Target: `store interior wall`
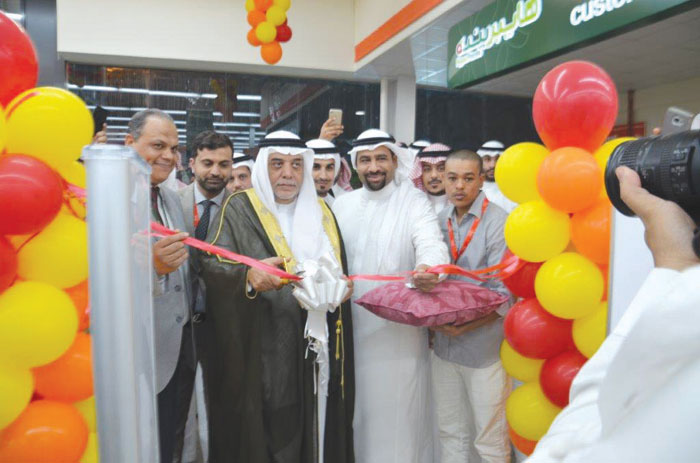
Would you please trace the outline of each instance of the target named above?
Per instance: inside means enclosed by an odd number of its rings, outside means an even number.
[[[634,95],[634,122],[645,122],[648,136],[654,127],[662,127],[665,114],[669,106],[675,106],[686,110],[694,114],[700,113],[700,77],[690,79],[659,86],[635,90]],[[627,124],[627,94],[621,91],[620,98],[620,107],[616,124]]]
[[[265,65],[260,56],[260,49],[248,44],[246,37],[250,27],[243,1],[213,0],[194,2],[190,0],[57,0],[58,34],[57,39],[58,51],[66,60],[109,65],[143,65],[184,69],[288,74],[304,70],[325,71],[335,72],[337,76],[351,77],[354,69],[354,9],[352,0],[294,0],[288,12],[288,23],[293,32],[292,40],[282,45],[283,53],[281,61],[275,66]]]
[[[40,64],[38,86],[64,86],[65,80],[65,62],[57,55],[57,32],[56,0],[29,0],[24,2],[25,26],[36,48]]]

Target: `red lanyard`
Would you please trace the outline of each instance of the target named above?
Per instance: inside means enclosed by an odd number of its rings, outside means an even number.
[[[199,214],[198,211],[197,204],[195,203],[193,208],[194,222],[194,228],[196,229],[200,220]]]
[[[458,251],[456,246],[451,218],[448,221],[448,230],[450,242],[451,253],[453,258],[453,262],[456,263],[461,256],[465,251],[470,243],[480,222],[480,217],[476,217],[463,242],[461,247]],[[481,217],[483,217],[489,202],[487,198],[484,198],[481,211]]]

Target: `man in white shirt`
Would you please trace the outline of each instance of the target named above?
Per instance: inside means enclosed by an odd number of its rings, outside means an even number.
[[[557,417],[528,461],[532,463],[551,462],[682,462],[697,461],[700,450],[697,428],[700,423],[700,402],[697,398],[697,389],[700,379],[700,324],[694,323],[700,303],[700,260],[693,250],[691,243],[696,226],[691,219],[677,204],[654,196],[642,188],[638,174],[625,166],[616,170],[620,183],[621,198],[642,220],[646,229],[645,238],[654,258],[655,267],[614,329],[597,352],[583,367],[572,384],[569,404]]]
[[[483,144],[476,152],[482,159],[485,177],[484,184],[482,190],[490,201],[499,206],[507,212],[510,213],[518,204],[508,199],[500,190],[495,180],[495,169],[498,159],[505,149],[504,144],[494,139]]]
[[[355,356],[356,403],[354,424],[356,460],[365,463],[425,463],[433,461],[433,438],[428,334],[426,329],[397,323],[380,318],[355,303],[357,299],[383,282],[357,281],[352,301]],[[420,271],[413,278],[414,285],[421,291],[430,291],[438,282],[438,275],[425,272],[428,267],[449,262],[447,248],[442,239],[436,216],[426,196],[414,188],[407,176],[410,166],[409,153],[396,145],[394,138],[381,130],[371,129],[364,132],[354,142],[350,155],[364,187],[336,199],[334,209],[345,243],[351,274],[391,274],[414,270]]]
[[[434,143],[422,149],[416,156],[412,170],[409,176],[411,180],[418,189],[426,193],[427,197],[432,204],[434,212],[438,215],[448,204],[448,200],[445,192],[444,179],[445,163],[447,155],[453,150],[450,147],[439,143]]]

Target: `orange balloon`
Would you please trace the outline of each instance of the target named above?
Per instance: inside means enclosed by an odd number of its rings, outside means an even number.
[[[255,5],[256,9],[261,11],[264,12],[273,4],[273,0],[254,0]]]
[[[263,44],[261,48],[261,55],[264,61],[272,65],[276,63],[281,59],[282,55],[282,50],[281,45],[276,41],[274,41],[269,43]]]
[[[30,403],[18,418],[0,434],[0,461],[18,463],[69,462],[77,462],[83,454],[87,444],[88,430],[83,418],[75,407],[69,404],[45,400],[39,400]]]
[[[603,183],[600,168],[592,155],[583,149],[572,147],[563,147],[552,152],[542,163],[538,173],[537,184],[541,197],[553,208],[565,212],[576,212],[590,207],[598,200]]]
[[[247,20],[250,25],[254,28],[261,22],[266,21],[266,17],[265,13],[257,9],[254,9],[249,12],[247,16]]]
[[[79,323],[78,331],[83,331],[89,328],[90,321],[89,316],[89,304],[88,281],[87,279],[75,286],[65,289],[66,292],[73,301],[77,311]]]
[[[247,39],[250,45],[254,46],[256,47],[261,45],[261,43],[257,37],[256,34],[256,30],[254,26],[252,29],[250,29],[247,35]]]
[[[573,214],[570,222],[571,226],[571,239],[578,252],[597,264],[608,265],[609,261],[610,241],[610,226],[612,210],[611,203],[606,199],[598,201],[593,207]]]
[[[516,433],[509,427],[508,429],[510,438],[514,446],[522,453],[528,456],[532,454],[538,442],[526,439]]]
[[[41,396],[47,399],[68,402],[76,402],[87,398],[93,395],[93,385],[91,355],[91,339],[88,333],[77,333],[75,340],[68,350],[60,357],[52,363],[34,369],[35,384],[36,390]]]

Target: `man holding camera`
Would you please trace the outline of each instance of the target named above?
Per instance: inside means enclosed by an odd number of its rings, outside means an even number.
[[[569,405],[558,415],[527,462],[658,461],[695,461],[700,451],[700,442],[695,435],[700,420],[700,403],[696,398],[700,375],[700,325],[693,323],[700,305],[700,260],[691,245],[697,225],[677,203],[659,198],[644,189],[636,172],[626,167],[618,167],[615,172],[620,183],[620,198],[644,222],[646,242],[652,252],[655,266],[622,318],[595,355],[584,365],[572,384]]]

